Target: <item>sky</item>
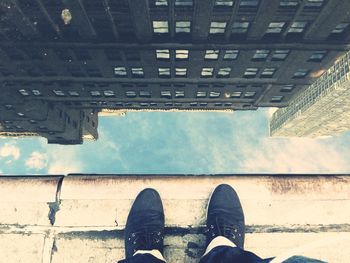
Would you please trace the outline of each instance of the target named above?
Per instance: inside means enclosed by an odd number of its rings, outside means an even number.
[[[261,108],[256,111],[238,111],[233,113],[213,112],[128,112],[125,117],[99,117],[99,139],[95,141],[85,141],[83,145],[64,146],[60,145],[49,145],[45,138],[34,138],[0,139],[0,174],[6,175],[59,174],[82,173],[117,174],[207,174],[282,173],[350,173],[350,132],[328,138],[317,139],[303,138],[277,138],[269,136],[268,121],[274,109]]]

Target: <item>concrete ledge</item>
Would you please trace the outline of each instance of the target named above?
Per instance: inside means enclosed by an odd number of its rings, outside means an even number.
[[[197,263],[204,250],[204,237],[203,232],[205,223],[207,202],[212,191],[218,184],[225,183],[232,185],[239,194],[246,217],[247,229],[246,248],[266,258],[299,247],[306,246],[305,253],[314,253],[309,256],[331,256],[331,262],[348,262],[350,241],[350,176],[344,176],[228,176],[126,176],[85,176],[18,178],[0,177],[0,253],[6,262],[36,262],[49,263],[72,262],[115,262],[124,256],[123,239],[123,231],[129,210],[136,195],[144,188],[151,187],[157,189],[162,197],[166,216],[165,256],[169,262],[180,262]],[[26,250],[20,250],[22,245],[30,244]],[[335,243],[330,251],[330,241]],[[317,246],[311,245],[316,242]]]
[[[55,202],[57,197],[57,193],[60,182],[63,178],[62,176],[57,176],[43,177],[39,176],[33,177],[12,177],[9,176],[5,177],[0,177],[0,203],[15,202]]]

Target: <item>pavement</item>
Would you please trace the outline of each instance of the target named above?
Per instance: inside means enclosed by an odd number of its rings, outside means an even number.
[[[166,218],[165,257],[169,263],[176,262],[197,263],[204,250],[205,238],[203,234],[205,223],[207,202],[212,191],[218,184],[227,183],[235,188],[240,198],[245,214],[247,229],[245,248],[263,257],[284,256],[291,254],[298,254],[315,257],[330,262],[349,262],[350,254],[350,176],[344,175],[279,175],[205,175],[199,176],[181,175],[75,175],[61,176],[50,176],[0,177],[0,248],[1,262],[23,262],[58,263],[72,262],[105,263],[114,262],[123,258],[124,252],[123,230],[129,210],[136,195],[144,188],[151,187],[158,190],[163,200]]]

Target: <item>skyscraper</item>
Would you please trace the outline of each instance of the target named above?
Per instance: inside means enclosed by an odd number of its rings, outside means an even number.
[[[78,110],[87,109],[95,113],[104,110],[253,110],[259,107],[286,107],[295,95],[304,90],[334,63],[335,59],[349,49],[350,2],[333,0],[212,0],[208,1],[178,0],[111,0],[91,1],[68,0],[56,1],[38,0],[29,2],[25,0],[12,1],[8,0],[0,3],[4,15],[0,35],[0,75],[1,89],[9,92],[11,98],[18,97],[24,100],[44,101],[61,105]],[[1,118],[3,127],[5,121],[12,121]],[[19,112],[13,106],[12,111]],[[16,130],[16,125],[11,128]]]
[[[306,90],[298,95],[295,99],[291,100],[290,105],[287,107],[276,111],[273,116],[270,125],[270,132],[272,136],[296,136],[301,137],[305,136],[310,137],[330,136],[338,134],[342,132],[350,130],[350,52],[336,62],[328,71]]]

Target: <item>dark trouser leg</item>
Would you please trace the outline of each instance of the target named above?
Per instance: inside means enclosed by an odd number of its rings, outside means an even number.
[[[138,254],[134,256],[127,259],[122,260],[117,263],[165,263],[165,261],[160,260],[152,255],[150,254]]]
[[[237,247],[219,246],[213,249],[206,255],[200,260],[200,263],[263,263],[268,262],[272,259],[262,259],[253,253],[246,251],[243,250]]]

